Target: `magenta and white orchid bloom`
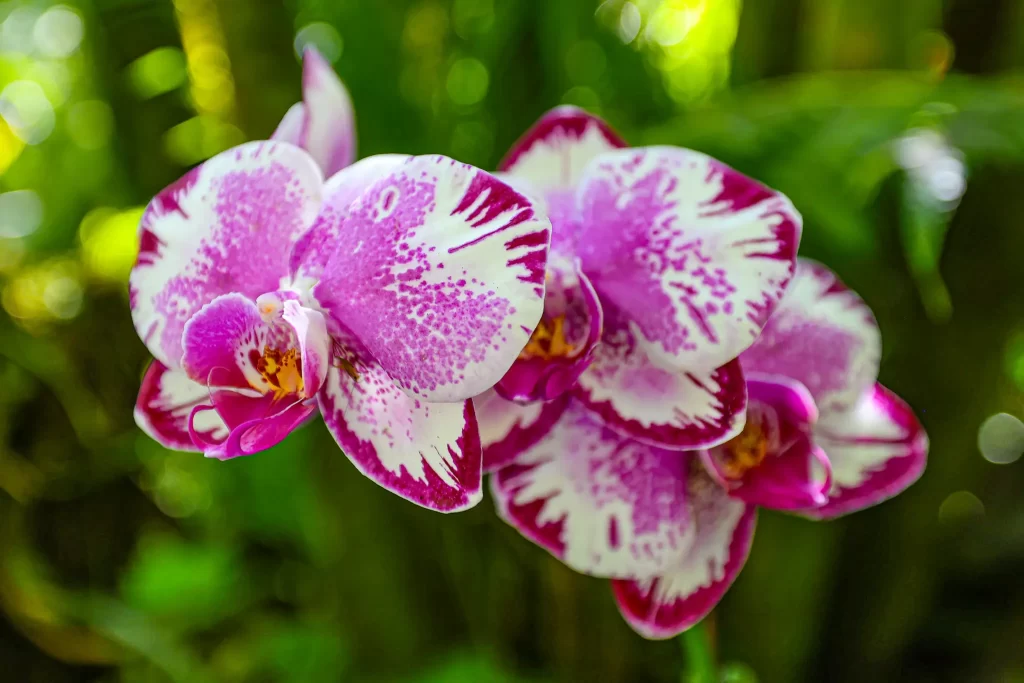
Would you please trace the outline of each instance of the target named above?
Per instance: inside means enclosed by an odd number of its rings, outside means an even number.
[[[748,379],[751,405],[745,430],[732,441],[702,453],[711,473],[739,498],[768,507],[796,511],[813,518],[828,518],[863,509],[896,495],[918,479],[926,464],[928,437],[909,406],[877,382],[882,340],[875,318],[866,304],[826,267],[802,258],[788,293],[754,345],[739,357]]]
[[[495,388],[500,396],[518,402],[551,399],[567,390],[602,422],[622,434],[659,447],[678,450],[708,447],[730,439],[742,430],[747,390],[737,356],[752,344],[781,297],[793,273],[801,227],[800,216],[786,198],[709,157],[687,149],[668,147],[628,148],[603,121],[573,107],[560,107],[547,114],[513,148],[499,170],[514,186],[544,201],[553,226],[552,255],[548,269],[549,288],[544,317],[514,367]],[[485,441],[487,467],[499,466],[511,456],[497,429],[486,429],[500,441]]]
[[[304,149],[315,159],[327,178],[354,162],[356,154],[355,117],[351,99],[345,87],[328,62],[312,46],[304,50],[302,83],[303,101],[295,104],[288,110],[272,136],[273,140],[291,143]]]
[[[555,419],[530,405],[496,407],[497,396],[478,401],[481,414],[492,414],[491,426],[513,435],[520,451],[492,476],[491,485],[500,515],[527,537],[579,572],[612,579],[619,610],[636,631],[648,638],[669,638],[697,623],[718,603],[741,569],[749,551],[757,506],[793,511],[812,518],[829,518],[879,503],[908,487],[923,472],[928,438],[908,406],[876,382],[880,355],[880,334],[868,306],[823,266],[802,259],[785,297],[755,344],[739,357],[747,378],[750,404],[745,429],[729,442],[704,450],[681,452],[659,448],[628,437],[598,423],[580,402],[570,402]]]
[[[544,306],[544,271],[551,229],[529,200],[490,174],[443,157],[371,157],[340,171],[325,186],[318,162],[299,147],[283,142],[253,142],[215,156],[157,195],[147,208],[140,224],[141,250],[129,284],[134,325],[155,359],[147,372],[136,407],[136,421],[152,437],[169,448],[199,451],[222,460],[265,450],[320,411],[333,436],[357,468],[379,484],[420,505],[445,512],[472,507],[481,497],[481,444],[472,402],[468,400],[494,384],[509,368],[539,322]]]

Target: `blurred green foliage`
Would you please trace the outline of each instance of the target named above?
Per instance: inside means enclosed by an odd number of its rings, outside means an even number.
[[[320,424],[310,425],[270,452],[225,464],[165,451],[136,430],[130,415],[146,355],[131,326],[124,283],[135,251],[135,224],[146,200],[191,165],[245,139],[266,137],[300,92],[298,50],[310,41],[333,61],[356,101],[361,154],[441,152],[486,168],[547,108],[574,103],[603,115],[636,144],[679,144],[705,151],[787,193],[806,217],[803,252],[831,264],[875,309],[886,341],[881,378],[917,408],[932,438],[931,464],[922,480],[898,499],[850,518],[822,525],[764,512],[747,568],[712,620],[727,681],[862,683],[866,681],[1006,683],[1024,678],[1024,466],[986,463],[975,446],[978,425],[993,412],[1024,414],[1024,2],[1013,0],[392,0],[1,0],[0,13],[0,678],[14,682],[413,682],[678,681],[682,655],[674,644],[642,641],[620,620],[604,583],[575,575],[496,521],[488,503],[451,518],[423,511],[379,489],[351,468]]]

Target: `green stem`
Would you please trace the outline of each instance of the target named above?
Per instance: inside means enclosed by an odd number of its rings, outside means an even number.
[[[684,669],[682,683],[718,683],[717,669],[705,620],[679,635],[679,640],[685,656]]]

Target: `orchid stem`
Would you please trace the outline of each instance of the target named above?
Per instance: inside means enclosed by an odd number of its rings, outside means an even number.
[[[701,622],[681,634],[679,638],[685,657],[682,683],[718,683],[715,661],[711,646],[710,636],[705,622]]]

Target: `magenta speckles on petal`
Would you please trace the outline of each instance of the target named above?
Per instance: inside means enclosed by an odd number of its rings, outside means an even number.
[[[848,411],[823,415],[815,432],[815,439],[828,456],[833,468],[833,483],[828,502],[825,506],[804,512],[808,517],[831,518],[859,510],[884,501],[903,491],[919,478],[925,467],[928,448],[928,438],[921,425],[907,404],[883,386],[877,384],[864,394],[860,401]]]
[[[310,227],[319,209],[322,177],[313,159],[297,147],[285,143],[252,142],[217,155],[159,194],[148,206],[140,224],[140,253],[130,279],[132,314],[137,331],[153,355],[168,367],[177,367],[182,354],[181,339],[185,323],[195,312],[221,294],[237,292],[252,298],[278,288],[281,278],[288,274],[288,255],[293,241]]]
[[[364,350],[357,350],[357,341],[345,340],[346,347],[339,349],[349,366],[349,370],[332,367],[325,385],[318,398],[325,423],[343,451],[361,472],[383,487],[421,506],[443,512],[454,512],[474,506],[482,497],[481,445],[472,403],[429,403],[401,392],[380,365],[362,359],[369,356]]]
[[[604,121],[580,109],[564,105],[548,112],[534,126],[517,141],[499,166],[499,170],[526,180],[537,190],[541,192],[574,187],[588,163],[603,152],[625,147],[625,143],[610,128]]]
[[[777,304],[793,274],[802,219],[787,199],[702,154],[680,148],[652,147],[603,153],[586,168],[577,191],[578,208],[587,233],[578,246],[584,269],[602,297],[629,311],[641,343],[661,367],[706,368],[724,365],[752,344]]]
[[[612,582],[613,592],[622,615],[637,632],[648,639],[668,639],[695,625],[713,609],[731,586],[745,562],[751,546],[756,518],[756,507],[731,498],[706,475],[693,468],[689,476],[687,491],[693,513],[695,539],[684,560],[669,571],[652,578],[633,580],[617,580]]]
[[[601,344],[595,348],[593,364],[580,378],[574,395],[611,428],[644,442],[670,449],[694,449],[716,445],[733,437],[742,430],[746,399],[746,384],[738,362],[734,361],[719,368],[705,371],[668,371],[654,365],[637,343],[622,312],[605,308],[605,333]]]
[[[595,423],[587,412],[572,404],[544,439],[518,456],[514,463],[493,474],[492,487],[500,515],[527,537],[550,551],[578,572],[607,577],[635,577],[661,572],[682,562],[693,543],[693,529],[687,499],[685,470],[695,455],[656,449],[623,437]]]
[[[291,271],[298,286],[304,289],[315,284],[320,277],[328,261],[341,242],[350,239],[348,235],[341,234],[350,206],[365,191],[377,181],[411,158],[406,155],[389,155],[370,156],[329,177],[323,188],[324,203],[320,213],[312,227],[295,243],[289,261]]]
[[[786,376],[799,381],[810,391],[823,415],[829,412],[849,408],[872,386],[877,376],[881,351],[880,334],[872,312],[857,295],[845,287],[831,271],[812,261],[800,259],[795,276],[781,305],[769,321],[756,343],[740,357],[746,371]]]
[[[209,401],[209,391],[204,385],[194,382],[181,370],[171,370],[158,361],[153,361],[147,369],[139,393],[134,412],[136,423],[149,436],[167,448],[182,451],[197,451],[189,434],[189,415],[196,406]],[[209,441],[224,439],[227,435],[227,428],[215,412],[206,413],[196,423],[196,431]]]
[[[338,229],[344,236],[314,291],[315,298],[336,321],[350,329],[404,391],[428,400],[455,402],[482,393],[500,379],[525,345],[543,310],[544,274],[550,231],[547,219],[536,216],[530,201],[487,173],[442,157],[415,157],[372,186],[354,204]]]

